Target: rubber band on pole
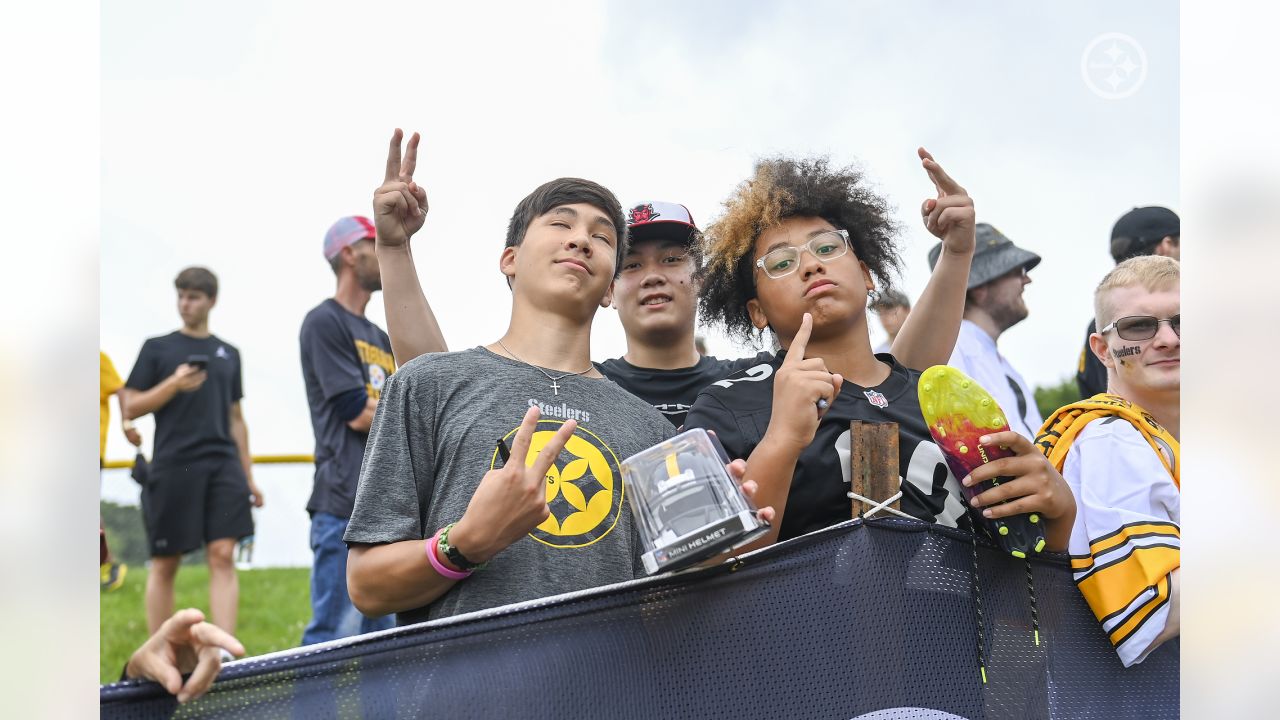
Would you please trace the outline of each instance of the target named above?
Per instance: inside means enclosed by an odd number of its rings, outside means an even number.
[[[901,490],[883,502],[879,502],[862,496],[851,491],[846,492],[847,497],[858,500],[871,506],[866,512],[862,513],[863,517],[868,518],[882,510],[907,519],[917,519],[912,516],[903,512],[887,506],[904,496]]]

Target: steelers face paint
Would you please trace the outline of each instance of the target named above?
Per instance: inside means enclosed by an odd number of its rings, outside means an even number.
[[[1141,350],[1141,346],[1124,346],[1110,351],[1114,358],[1119,359],[1140,354]]]

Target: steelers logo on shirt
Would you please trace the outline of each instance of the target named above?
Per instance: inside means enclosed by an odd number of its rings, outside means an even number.
[[[374,364],[368,364],[367,367],[371,387],[376,391],[380,391],[385,383],[387,377],[385,372],[381,366]]]
[[[546,500],[550,510],[548,518],[528,535],[536,541],[553,547],[564,548],[584,547],[592,544],[609,534],[617,525],[623,508],[624,490],[617,455],[598,437],[579,425],[546,475]],[[564,423],[552,420],[541,420],[537,424],[526,460],[526,466],[531,466],[540,452]],[[509,446],[513,443],[516,433],[514,428],[503,439]],[[500,463],[496,450],[491,460],[491,468]]]

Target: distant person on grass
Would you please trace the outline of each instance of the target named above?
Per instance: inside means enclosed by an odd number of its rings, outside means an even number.
[[[185,268],[175,279],[182,329],[145,341],[126,385],[126,416],[129,420],[154,412],[156,432],[148,483],[143,489],[142,506],[152,560],[145,593],[148,629],[154,633],[173,612],[175,580],[183,554],[205,547],[210,573],[210,607],[214,623],[231,634],[235,631],[238,607],[238,582],[233,556],[237,540],[254,534],[251,504],[262,507],[263,497],[253,480],[247,428],[239,403],[242,397],[241,366],[239,350],[209,332],[209,314],[218,297],[218,282],[213,273],[202,267]]]

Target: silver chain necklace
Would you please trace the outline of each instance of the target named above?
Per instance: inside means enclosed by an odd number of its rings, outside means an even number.
[[[583,375],[593,369],[594,365],[589,365],[589,367],[581,371],[565,373],[557,376],[553,376],[538,366],[523,360],[517,356],[499,339],[497,342],[504,351],[514,359],[535,369],[551,381],[552,385],[553,393],[558,396],[558,391],[561,387],[557,381],[567,377]]]

